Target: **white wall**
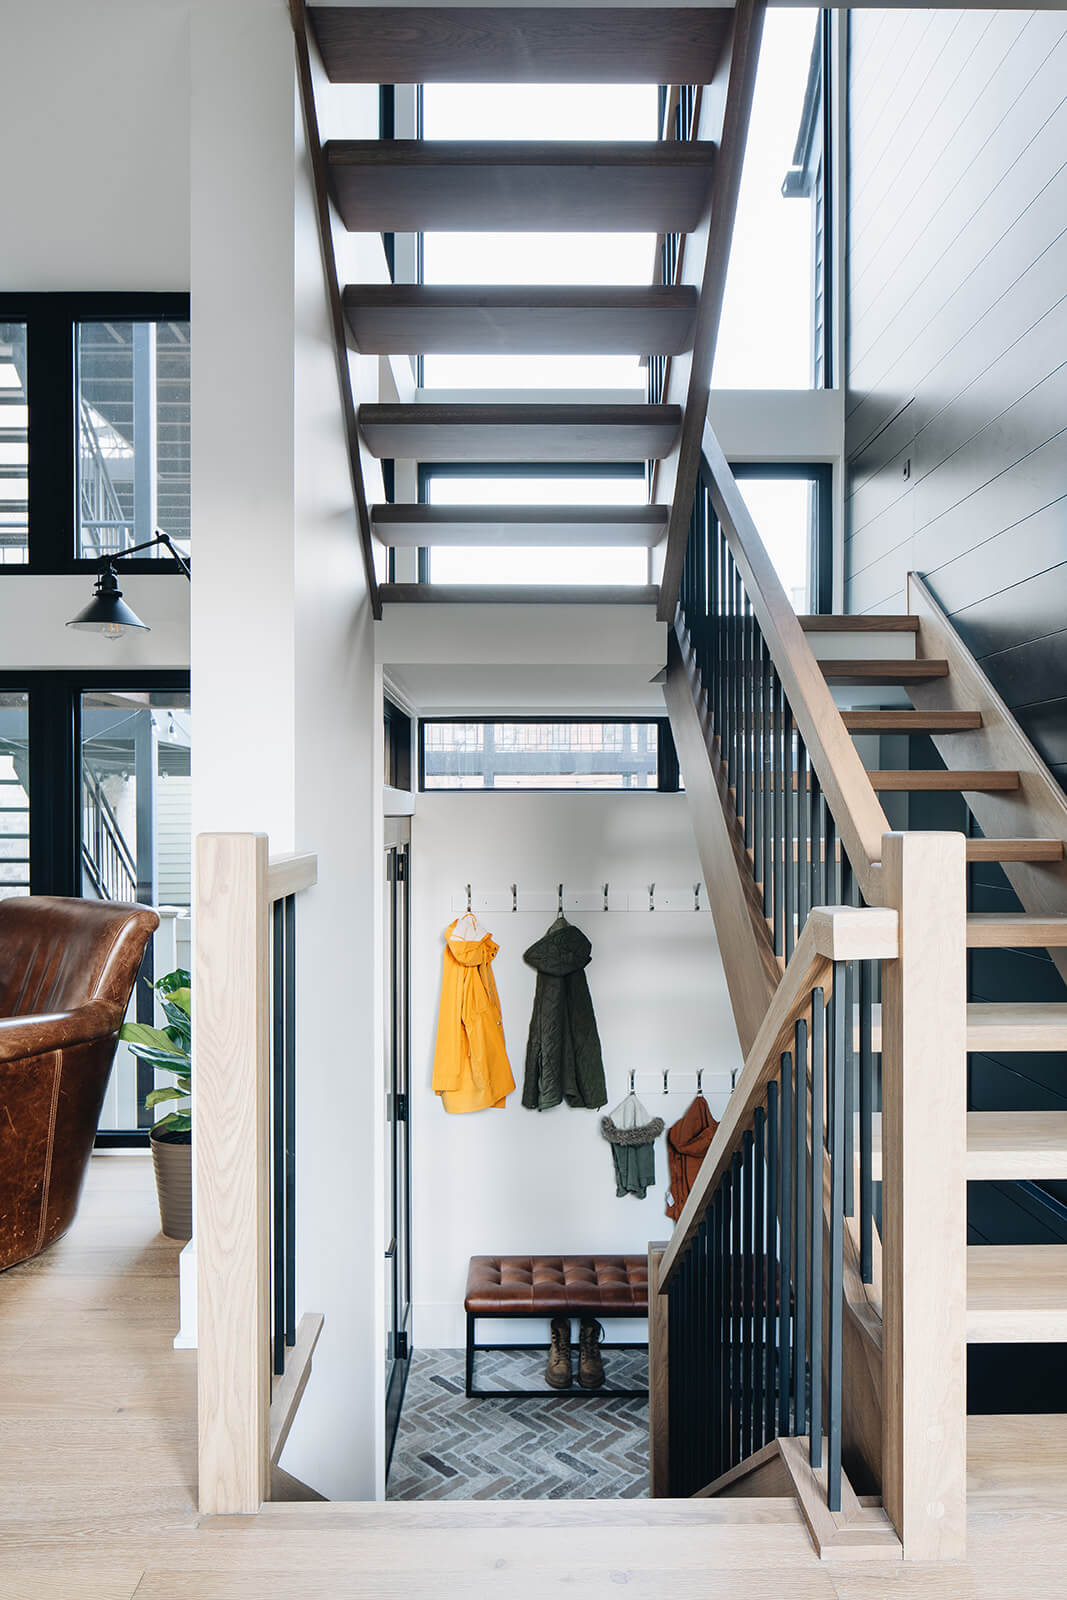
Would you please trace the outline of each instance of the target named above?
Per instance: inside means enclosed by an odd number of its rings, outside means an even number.
[[[643,1200],[616,1197],[610,1147],[599,1132],[599,1113],[562,1106],[542,1114],[521,1108],[521,1087],[535,976],[521,956],[554,919],[555,910],[483,915],[501,949],[494,968],[502,1003],[506,1042],[517,1086],[505,1110],[448,1116],[430,1089],[445,927],[452,920],[451,901],[469,880],[475,894],[554,890],[561,879],[568,890],[643,890],[653,880],[659,889],[691,889],[701,875],[684,794],[429,794],[418,796],[413,828],[412,1067],[414,1338],[417,1347],[456,1347],[464,1343],[463,1300],[469,1256],[489,1253],[640,1252],[672,1231],[663,1209],[668,1167],[665,1138],[656,1145],[656,1188]],[[610,1112],[627,1092],[630,1068],[638,1070],[638,1090],[649,1111],[672,1124],[693,1098],[696,1068],[705,1068],[704,1092],[718,1115],[740,1056],[711,916],[688,911],[569,913],[591,940],[594,954],[587,972],[603,1047]],[[510,1338],[544,1339],[544,1329],[526,1322],[510,1329]],[[676,1088],[662,1095],[663,1067],[670,1067]]]
[[[0,95],[0,148],[7,152],[0,233],[0,291],[183,291],[189,288],[190,91],[189,0],[95,0],[88,6],[81,0],[0,0],[0,56],[3,62],[3,91]],[[0,669],[187,667],[189,596],[184,578],[129,576],[121,581],[125,596],[152,631],[113,642],[63,628],[65,621],[89,602],[92,578],[0,573]]]

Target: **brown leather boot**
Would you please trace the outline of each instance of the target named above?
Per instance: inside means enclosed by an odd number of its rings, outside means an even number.
[[[546,1384],[556,1389],[570,1388],[572,1381],[572,1363],[570,1329],[570,1322],[568,1318],[557,1317],[552,1320],[550,1350],[545,1371]]]
[[[597,1389],[604,1384],[604,1368],[599,1346],[604,1333],[602,1326],[595,1319],[583,1318],[580,1325],[579,1354],[579,1370],[578,1379],[580,1386],[586,1389]]]

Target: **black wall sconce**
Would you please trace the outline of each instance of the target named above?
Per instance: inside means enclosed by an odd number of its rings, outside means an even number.
[[[162,545],[168,549],[186,578],[191,581],[190,567],[167,534],[158,531],[149,541],[101,558],[91,601],[76,617],[67,622],[66,626],[82,631],[102,633],[106,638],[117,640],[133,629],[151,630],[124,601],[117,582],[116,563],[136,553]]]

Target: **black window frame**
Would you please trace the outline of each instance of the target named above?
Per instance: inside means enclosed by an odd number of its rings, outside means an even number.
[[[5,669],[0,672],[0,691],[28,694],[28,726],[30,894],[82,898],[81,695],[97,690],[190,693],[190,671],[182,669]],[[149,1128],[99,1131],[95,1140],[98,1148],[148,1148]],[[150,943],[136,981],[140,1020],[151,1021],[150,998],[140,978],[152,976],[152,947]]]
[[[53,575],[97,571],[100,558],[77,555],[77,430],[75,333],[77,324],[96,321],[190,322],[190,295],[184,292],[5,292],[0,295],[0,321],[27,324],[28,474],[27,561],[0,565],[0,580],[22,574]],[[182,571],[171,556],[123,558],[122,569],[126,573],[168,574]]]
[[[663,715],[529,715],[475,715],[455,714],[419,717],[417,734],[418,792],[432,794],[474,795],[483,794],[521,795],[559,795],[590,794],[602,796],[677,793],[681,787],[678,757],[668,717]],[[657,783],[655,787],[637,788],[574,785],[564,788],[552,786],[528,786],[499,788],[488,786],[478,789],[437,785],[428,789],[426,782],[425,757],[425,728],[429,725],[452,725],[458,723],[480,725],[567,726],[640,724],[657,726]]]
[[[803,462],[747,461],[729,464],[736,480],[770,480],[807,481],[815,483],[817,500],[817,523],[809,552],[811,583],[810,603],[814,614],[831,614],[833,609],[834,546],[833,527],[833,468],[831,463]]]

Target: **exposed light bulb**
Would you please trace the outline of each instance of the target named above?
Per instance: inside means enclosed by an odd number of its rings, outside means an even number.
[[[101,630],[105,638],[115,641],[123,637],[126,630],[124,626],[112,622],[105,624]]]

